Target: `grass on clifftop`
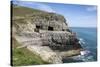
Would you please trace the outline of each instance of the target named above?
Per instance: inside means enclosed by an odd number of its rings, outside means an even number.
[[[29,15],[35,13],[41,13],[39,12],[45,13],[43,11],[31,8],[22,6],[15,6],[17,7],[13,6],[12,9],[13,16],[22,16]]]
[[[15,66],[21,66],[26,65],[24,66],[29,65],[35,65],[46,64],[50,64],[46,62],[45,62],[38,56],[33,53],[26,48],[16,48],[20,45],[16,40],[12,39],[14,40],[11,42],[13,42],[12,49],[12,65]]]

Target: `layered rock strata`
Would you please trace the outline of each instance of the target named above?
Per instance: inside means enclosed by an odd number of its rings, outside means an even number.
[[[30,10],[30,8],[20,7],[13,7],[12,25],[12,37],[16,39],[16,40],[22,45],[18,47],[19,49],[25,47],[37,55],[39,55],[44,61],[52,63],[63,63],[63,61],[62,60],[67,57],[76,55],[80,54],[80,52],[82,48],[80,44],[79,45],[79,40],[77,38],[76,34],[73,33],[69,28],[67,22],[63,16],[55,13],[51,13],[37,10],[33,9],[34,10]],[[23,13],[22,14],[18,14],[21,13],[21,12],[23,11]]]

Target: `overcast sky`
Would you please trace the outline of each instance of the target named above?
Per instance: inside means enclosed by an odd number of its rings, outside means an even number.
[[[66,18],[67,22],[70,27],[96,27],[97,25],[97,6],[93,5],[82,5],[68,4],[54,3],[49,3],[39,2],[27,1],[13,0],[13,3],[23,6],[24,6],[37,9],[46,11],[51,12],[57,13],[62,15]]]

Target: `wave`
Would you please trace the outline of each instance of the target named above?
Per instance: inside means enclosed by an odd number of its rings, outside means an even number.
[[[86,44],[84,39],[82,38],[77,38],[79,39],[79,43],[82,44]]]
[[[79,52],[82,54],[80,55],[71,57],[73,58],[71,59],[78,61],[79,60],[80,62],[80,60],[84,62],[93,61],[94,61],[94,57],[91,55],[91,51],[87,50]]]

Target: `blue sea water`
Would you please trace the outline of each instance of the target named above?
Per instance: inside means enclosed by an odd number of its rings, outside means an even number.
[[[72,27],[71,29],[72,31],[77,33],[77,36],[80,41],[79,41],[84,50],[84,51],[81,52],[81,55],[75,56],[67,59],[63,62],[84,62],[97,61],[97,28],[86,28],[76,27]]]

